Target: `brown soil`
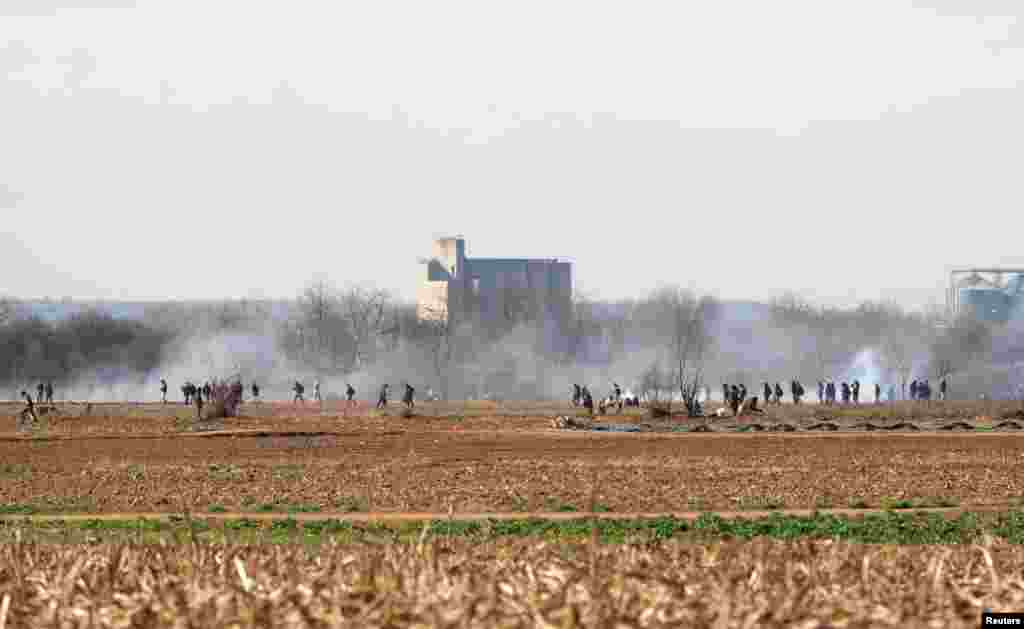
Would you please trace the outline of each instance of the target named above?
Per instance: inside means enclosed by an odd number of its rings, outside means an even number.
[[[532,511],[528,512],[478,512],[474,513],[406,512],[353,512],[331,511],[311,513],[260,513],[236,511],[232,512],[198,512],[178,513],[156,512],[113,512],[90,514],[56,514],[0,515],[0,522],[65,522],[143,520],[167,520],[188,517],[198,520],[238,520],[271,521],[287,518],[302,522],[341,520],[356,522],[482,521],[489,520],[502,521],[532,519],[567,521],[583,519],[618,520],[669,518],[692,521],[700,518],[705,512],[559,512]],[[798,509],[719,511],[713,512],[722,518],[755,520],[775,515],[798,517],[812,517],[816,512],[853,518],[893,512],[890,509]],[[936,514],[948,519],[956,519],[964,513],[1004,513],[1005,507],[982,506],[971,508],[952,507],[911,509],[906,512]]]
[[[315,506],[325,511],[348,510],[394,512],[471,513],[585,510],[597,504],[616,513],[781,508],[847,507],[852,501],[876,508],[886,499],[911,499],[915,505],[1008,505],[1024,495],[1024,435],[1017,433],[915,432],[847,432],[671,433],[625,434],[551,430],[549,416],[421,416],[407,418],[363,414],[346,418],[316,414],[249,416],[227,420],[228,428],[263,432],[182,434],[180,421],[159,405],[108,408],[103,415],[68,420],[47,432],[58,440],[37,441],[14,435],[0,444],[0,505],[30,505],[52,512],[206,512],[212,504],[247,512],[265,504]],[[301,435],[307,429],[321,434]]]

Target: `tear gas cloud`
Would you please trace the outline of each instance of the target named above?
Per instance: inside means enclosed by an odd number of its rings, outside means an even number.
[[[510,326],[499,333],[465,322],[442,339],[408,316],[410,306],[388,304],[394,315],[379,326],[401,328],[393,338],[377,332],[359,342],[346,330],[344,317],[310,319],[297,304],[229,317],[179,317],[193,306],[179,303],[176,318],[190,322],[173,330],[148,315],[134,323],[136,336],[110,337],[108,351],[55,360],[58,351],[30,338],[17,350],[7,350],[5,379],[12,396],[46,378],[56,381],[59,399],[99,401],[154,401],[160,399],[159,381],[166,378],[169,399],[181,399],[182,384],[239,377],[247,388],[257,382],[265,399],[290,399],[292,384],[299,379],[308,389],[319,379],[324,397],[343,396],[346,384],[353,384],[360,399],[373,399],[385,381],[395,390],[408,381],[421,399],[430,389],[451,399],[479,398],[568,400],[574,383],[589,387],[596,400],[609,394],[615,382],[628,394],[644,394],[640,377],[657,363],[663,375],[661,396],[679,393],[672,370],[676,365],[669,336],[650,300],[606,305],[601,315],[564,324],[547,321]],[[788,384],[791,379],[801,380],[813,402],[817,380],[860,381],[869,400],[875,383],[902,390],[911,379],[937,380],[936,355],[939,340],[953,334],[921,316],[886,307],[863,307],[847,311],[818,309],[805,304],[721,303],[703,324],[710,342],[707,352],[687,367],[699,367],[699,385],[708,387],[717,400],[723,382],[742,384],[755,394],[763,382]],[[972,353],[953,343],[957,358],[947,370],[953,395],[1009,397],[1024,380],[1024,350],[1024,322],[1014,322],[991,334],[987,348],[999,347],[998,356],[984,347]],[[20,339],[34,329],[43,339],[46,323],[18,321]],[[73,334],[90,335],[92,329],[79,323]],[[338,328],[321,327],[328,319]]]

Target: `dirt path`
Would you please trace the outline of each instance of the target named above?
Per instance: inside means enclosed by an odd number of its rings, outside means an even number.
[[[183,432],[174,434],[157,433],[105,434],[35,435],[12,433],[0,433],[0,442],[17,442],[22,441],[39,442],[62,441],[117,440],[137,440],[179,438],[185,439],[214,438],[303,437],[357,437],[367,434],[366,431],[318,431],[263,429],[251,429],[225,430],[194,432]],[[395,430],[391,431],[373,431],[373,436],[394,436],[404,434],[406,430]]]

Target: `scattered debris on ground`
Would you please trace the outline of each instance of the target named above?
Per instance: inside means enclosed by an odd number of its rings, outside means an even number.
[[[839,426],[837,424],[830,422],[820,422],[811,425],[806,428],[808,430],[820,430],[835,431],[839,430]]]
[[[632,433],[650,430],[650,426],[644,426],[633,424],[609,423],[597,423],[587,419],[565,415],[556,417],[552,421],[552,427],[556,429],[583,430],[587,430],[601,432],[627,432]]]
[[[593,424],[589,429],[594,431],[607,432],[630,432],[628,433],[642,432],[643,428],[637,425],[623,424]]]
[[[921,429],[916,425],[909,422],[899,422],[885,428],[887,430],[905,430],[918,431]]]
[[[580,418],[564,415],[555,417],[552,421],[552,427],[558,429],[569,429],[586,430],[591,428],[591,422]]]
[[[974,426],[962,421],[950,422],[952,423],[945,424],[939,427],[942,430],[954,430],[958,429],[963,430],[974,430]]]
[[[671,406],[663,403],[652,403],[648,409],[648,413],[651,418],[664,418],[672,416]]]
[[[876,431],[881,430],[886,431],[907,430],[916,431],[921,429],[914,424],[907,422],[900,422],[888,425],[881,425],[870,422],[865,422],[854,425],[853,427],[867,431]]]
[[[191,431],[196,432],[221,431],[226,429],[223,421],[211,420],[206,420],[199,422],[195,422],[191,427]]]

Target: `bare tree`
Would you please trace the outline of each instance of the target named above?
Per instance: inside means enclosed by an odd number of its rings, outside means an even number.
[[[933,337],[931,341],[929,366],[932,376],[940,380],[965,369],[973,362],[983,358],[991,351],[993,343],[992,329],[984,323],[972,318],[964,317],[955,321],[952,325]]]
[[[668,382],[659,360],[654,360],[641,375],[638,383],[638,387],[641,397],[647,401],[655,403],[659,402],[662,394],[666,389],[670,389],[672,385]]]
[[[808,371],[813,372],[817,378],[829,373],[833,367],[842,357],[846,348],[846,340],[840,337],[844,327],[841,322],[842,318],[839,312],[828,308],[816,306],[793,293],[786,293],[781,297],[773,300],[770,304],[773,326],[781,330],[788,341],[786,349],[788,365],[797,367],[797,372],[803,375]]]
[[[300,320],[294,331],[297,335],[296,341],[302,352],[306,363],[312,363],[318,371],[334,371],[340,368],[340,359],[343,353],[352,346],[352,335],[348,327],[348,322],[342,314],[340,300],[337,289],[325,279],[315,279],[307,285],[299,300]]]
[[[425,332],[421,341],[427,348],[440,387],[442,399],[447,400],[450,396],[450,371],[455,355],[455,318],[450,316],[445,305],[426,308],[427,317],[420,321],[420,325]]]
[[[16,302],[12,299],[5,297],[0,297],[0,327],[10,323],[15,319],[17,308]]]
[[[573,291],[573,317],[568,329],[568,347],[563,362],[570,363],[586,358],[589,340],[599,328],[594,311],[595,305],[594,299],[578,287]]]
[[[956,362],[954,357],[944,351],[936,352],[933,346],[933,353],[929,362],[931,376],[940,381],[952,375],[956,372]]]
[[[712,341],[709,329],[710,320],[715,316],[715,303],[709,298],[697,298],[692,292],[676,287],[667,287],[656,292],[652,299],[659,311],[659,325],[662,335],[668,342],[668,353],[672,362],[672,379],[690,415],[696,415],[698,411],[697,400],[699,390],[703,383],[705,365]]]
[[[385,327],[387,306],[390,301],[390,294],[385,290],[352,286],[342,295],[340,303],[342,315],[346,321],[352,338],[350,369],[357,370],[370,363],[375,359],[378,339]]]
[[[380,337],[385,340],[385,350],[389,352],[397,351],[403,338],[414,340],[419,324],[417,313],[417,306],[413,304],[395,303],[389,310],[389,314],[379,333]]]
[[[626,353],[626,344],[628,332],[631,326],[636,305],[634,300],[624,300],[611,305],[612,311],[606,323],[609,339],[609,361],[614,362]]]
[[[831,377],[831,371],[842,351],[844,341],[839,337],[840,327],[838,319],[830,310],[822,308],[815,312],[811,325],[814,347],[813,355],[815,371],[818,377]]]
[[[912,372],[914,351],[912,343],[899,330],[895,330],[882,341],[882,357],[887,370],[891,376],[895,378],[898,385],[901,399],[905,399],[907,386]]]
[[[780,297],[773,299],[769,304],[773,318],[778,322],[786,324],[807,323],[817,319],[818,310],[810,303],[795,293],[787,292]]]

